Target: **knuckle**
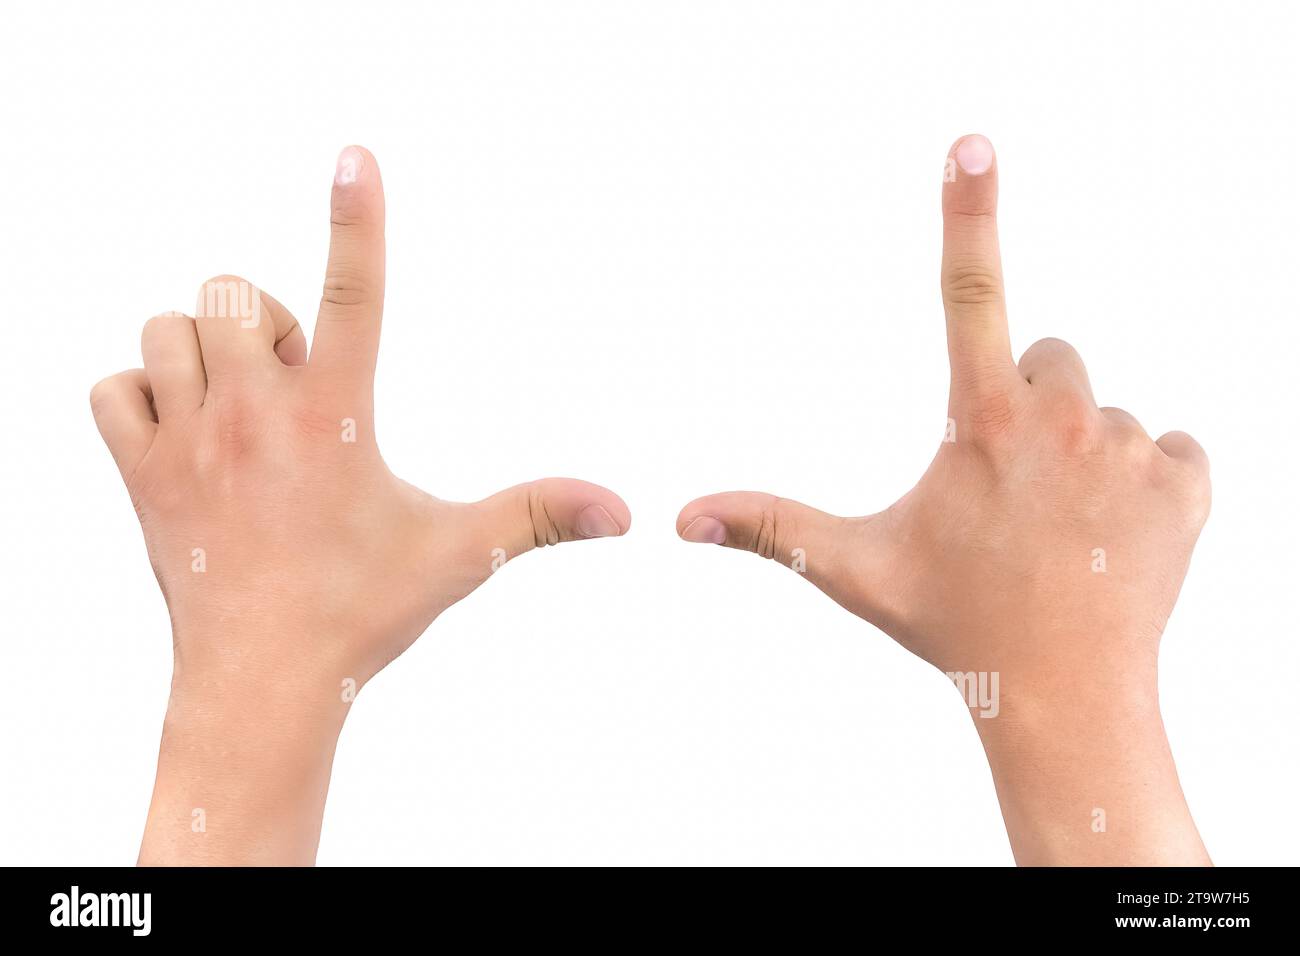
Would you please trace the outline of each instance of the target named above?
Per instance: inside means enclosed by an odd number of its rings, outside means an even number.
[[[294,435],[309,442],[328,440],[339,441],[344,419],[335,419],[324,412],[320,407],[306,403],[298,403],[288,413],[289,424]]]
[[[166,333],[168,329],[183,321],[191,321],[182,312],[168,311],[153,316],[144,323],[141,334],[142,344],[148,343],[150,340]]]
[[[200,287],[195,308],[195,319],[215,319],[242,318],[252,314],[260,305],[260,292],[254,284],[239,276],[223,273],[205,280]]]
[[[1179,462],[1174,487],[1178,502],[1179,511],[1191,529],[1197,532],[1203,527],[1209,516],[1212,504],[1212,490],[1208,472],[1192,463]]]
[[[109,376],[95,383],[91,388],[89,394],[89,401],[93,416],[98,418],[108,407],[116,390],[116,384],[118,376]]]
[[[241,284],[250,285],[245,278],[231,274],[220,274],[212,276],[204,281],[201,287],[205,288],[209,286],[228,286],[232,284],[238,285]]]
[[[780,509],[781,499],[773,497],[767,503],[760,513],[758,522],[753,530],[750,542],[750,550],[764,558],[771,559],[775,556],[778,531],[778,523],[777,516]]]
[[[1121,450],[1129,456],[1137,458],[1149,458],[1158,456],[1158,450],[1141,426],[1134,423],[1125,423],[1117,426],[1112,425],[1111,430]]]
[[[161,330],[162,322],[160,316],[155,316],[147,319],[142,328],[140,337],[142,348],[147,350],[151,341],[156,338]]]
[[[1053,410],[1053,433],[1060,449],[1069,455],[1085,455],[1096,451],[1102,442],[1101,418],[1086,396],[1069,391],[1059,397]]]
[[[1209,465],[1209,459],[1208,454],[1200,443],[1188,433],[1180,431],[1173,431],[1162,437],[1162,441],[1172,443],[1180,454],[1189,461],[1198,463],[1201,467],[1208,471]]]
[[[1132,454],[1150,455],[1155,449],[1154,444],[1145,430],[1134,416],[1122,409],[1114,407],[1107,407],[1099,410],[1110,441],[1124,452]]]
[[[1065,340],[1054,336],[1049,336],[1036,341],[1031,347],[1031,349],[1056,350],[1068,353],[1075,353],[1074,347]]]
[[[326,277],[322,292],[322,302],[333,306],[349,308],[369,303],[374,300],[374,292],[371,281],[358,270],[339,263],[333,263]]]
[[[1112,442],[1117,451],[1120,461],[1140,466],[1159,457],[1158,451],[1150,440],[1140,428],[1121,427],[1117,430],[1112,426],[1109,430]]]
[[[985,442],[995,442],[1010,437],[1019,419],[1019,408],[1015,397],[1011,391],[1000,386],[990,387],[972,387],[965,390],[962,404],[965,410],[964,419],[957,422],[959,442],[963,423],[975,439]]]
[[[1047,337],[1037,341],[1028,348],[1022,357],[1021,364],[1031,364],[1044,361],[1050,362],[1069,358],[1080,359],[1077,350],[1069,343],[1062,339],[1054,337]]]
[[[212,418],[212,433],[205,464],[230,463],[245,459],[259,447],[262,433],[268,425],[254,397],[241,391],[226,394],[214,404]]]
[[[1193,482],[1192,486],[1194,490],[1189,505],[1190,515],[1198,531],[1204,525],[1209,517],[1212,505],[1212,494],[1210,484],[1208,480]]]
[[[1068,418],[1060,421],[1054,433],[1060,450],[1072,458],[1085,456],[1096,450],[1098,445],[1098,429],[1083,418]]]
[[[561,537],[559,527],[549,514],[544,495],[538,486],[532,485],[526,488],[525,495],[529,521],[533,532],[535,547],[539,548],[560,543]]]
[[[998,303],[1002,300],[1002,278],[997,267],[987,261],[972,259],[960,259],[950,263],[943,275],[942,286],[945,301],[953,305],[986,305]]]
[[[362,232],[368,231],[373,227],[374,218],[365,204],[361,202],[336,201],[331,211],[330,224],[335,229]]]
[[[1198,529],[1206,523],[1212,509],[1212,487],[1208,476],[1201,475],[1194,483],[1195,493],[1193,503],[1193,513]]]

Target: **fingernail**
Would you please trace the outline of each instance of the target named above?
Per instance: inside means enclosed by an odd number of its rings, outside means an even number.
[[[364,163],[364,155],[354,147],[349,146],[342,150],[337,161],[335,179],[337,185],[343,186],[355,183]]]
[[[708,516],[701,516],[692,520],[682,532],[683,539],[690,542],[701,543],[723,544],[726,539],[726,527],[715,518]]]
[[[958,146],[955,152],[955,157],[959,166],[969,175],[980,175],[984,173],[992,166],[994,154],[992,145],[988,139],[981,135],[976,134],[965,137]]]
[[[578,516],[577,525],[579,533],[588,538],[621,535],[621,529],[606,509],[599,505],[593,504],[583,509]]]

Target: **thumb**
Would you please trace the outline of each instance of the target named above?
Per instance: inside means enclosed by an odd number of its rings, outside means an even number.
[[[886,557],[875,518],[848,518],[835,516],[792,500],[757,492],[727,492],[699,498],[686,505],[677,518],[677,534],[689,542],[717,544],[754,553],[791,567],[848,609],[865,617],[870,605],[868,596],[856,593],[864,583],[876,580]]]
[[[803,562],[809,570],[815,564],[826,568],[825,564],[839,548],[840,533],[850,520],[826,513],[794,501],[759,492],[728,492],[696,499],[682,510],[677,520],[677,532],[686,542],[711,543],[752,552],[790,566]]]
[[[470,506],[476,537],[495,552],[499,547],[508,560],[538,547],[570,541],[626,534],[631,522],[630,511],[621,498],[610,490],[588,482],[566,478],[546,478],[514,486]]]

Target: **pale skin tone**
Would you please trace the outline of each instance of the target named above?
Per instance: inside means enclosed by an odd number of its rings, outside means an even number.
[[[990,143],[971,135],[953,144],[943,186],[944,247],[941,275],[951,373],[948,429],[933,462],[915,487],[886,510],[861,518],[840,518],[774,495],[736,491],[697,499],[681,510],[676,527],[684,539],[752,551],[795,567],[833,599],[945,673],[998,674],[997,716],[971,713],[986,750],[1015,858],[1020,864],[1119,865],[1193,865],[1210,863],[1186,804],[1162,725],[1157,698],[1157,649],[1210,506],[1209,464],[1203,449],[1185,433],[1171,432],[1153,441],[1131,414],[1097,405],[1079,354],[1059,339],[1040,340],[1016,363],[1011,356],[996,225],[997,165]]]
[[[351,147],[343,153],[332,195],[332,235],[326,282],[311,355],[296,321],[272,297],[257,294],[258,308],[218,308],[231,276],[206,283],[197,319],[174,314],[150,319],[143,336],[144,367],[104,380],[91,393],[96,420],[128,487],[173,621],[175,669],[141,863],[309,863],[314,859],[334,748],[355,689],[409,646],[439,613],[483,582],[500,562],[543,544],[625,533],[631,514],[613,492],[575,479],[549,479],[520,485],[473,505],[439,501],[392,476],[374,440],[372,390],[383,298],[383,195],[374,156]],[[1209,508],[1208,461],[1193,439],[1175,431],[1153,442],[1127,412],[1097,407],[1078,354],[1057,339],[1037,343],[1016,365],[1010,352],[996,230],[997,166],[988,141],[968,136],[953,146],[944,187],[943,291],[952,371],[947,439],[917,486],[887,510],[862,518],[838,518],[776,496],[741,491],[700,498],[683,509],[676,527],[687,540],[723,544],[792,563],[830,596],[945,672],[999,675],[996,717],[973,716],[988,755],[1016,860],[1026,864],[1208,864],[1183,796],[1158,712],[1157,647]]]
[[[546,544],[625,534],[630,525],[630,510],[614,492],[580,480],[551,478],[518,485],[472,505],[439,500],[396,478],[384,464],[375,441],[372,393],[384,294],[384,197],[378,166],[370,152],[351,146],[341,154],[331,195],[331,237],[324,290],[310,356],[302,330],[281,304],[232,276],[208,281],[200,292],[197,318],[171,313],[148,320],[142,336],[143,366],[96,384],[90,397],[96,421],[130,492],[173,623],[174,672],[154,791],[139,859],[142,864],[306,864],[314,862],[335,743],[357,689],[413,642],[441,612],[484,582],[504,561]]]

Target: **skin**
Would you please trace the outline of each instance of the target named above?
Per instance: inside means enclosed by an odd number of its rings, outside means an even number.
[[[614,492],[583,481],[555,478],[521,484],[472,505],[441,501],[396,478],[385,466],[374,436],[373,385],[384,294],[384,198],[378,165],[369,151],[349,146],[340,156],[331,198],[331,240],[324,288],[311,354],[297,322],[276,300],[232,276],[204,283],[195,318],[173,313],[149,319],[142,336],[143,367],[102,380],[90,393],[94,417],[129,490],[173,624],[174,671],[155,788],[139,859],[142,864],[307,864],[314,861],[335,744],[356,690],[413,642],[443,610],[470,593],[506,560],[546,544],[626,533],[630,510]]]
[[[94,416],[130,491],[173,622],[175,668],[141,863],[309,863],[314,859],[334,748],[355,691],[414,641],[441,611],[476,588],[503,560],[544,544],[626,532],[631,515],[612,491],[571,479],[549,479],[520,485],[473,505],[438,501],[392,476],[374,442],[372,389],[383,297],[383,195],[374,156],[352,146],[342,154],[332,196],[330,261],[311,357],[298,324],[276,300],[229,276],[205,282],[196,319],[174,313],[150,319],[141,341],[145,367],[105,379],[91,393]],[[686,540],[723,544],[791,562],[833,598],[945,672],[999,678],[993,699],[967,699],[988,755],[1016,859],[1023,864],[1208,864],[1184,800],[1160,720],[1156,689],[1158,643],[1209,508],[1208,462],[1198,444],[1180,432],[1152,441],[1128,413],[1096,405],[1078,354],[1058,339],[1039,342],[1015,365],[1010,355],[996,233],[997,162],[982,136],[954,143],[945,179],[943,288],[952,374],[947,439],[917,486],[889,509],[863,518],[838,518],[772,495],[738,492],[697,499],[679,515],[678,530]]]
[[[697,499],[681,510],[676,527],[685,540],[747,550],[795,566],[832,598],[944,672],[998,678],[997,703],[964,696],[985,746],[1016,861],[1021,864],[1186,865],[1210,863],[1184,799],[1162,725],[1157,698],[1157,650],[1210,506],[1209,465],[1203,449],[1186,434],[1171,431],[1154,442],[1127,411],[1097,406],[1082,360],[1072,347],[1056,338],[1037,342],[1016,365],[1011,356],[996,224],[997,164],[987,139],[970,135],[952,145],[943,188],[944,243],[941,276],[951,374],[948,431],[932,463],[915,487],[883,512],[844,519],[771,494],[732,492]]]

